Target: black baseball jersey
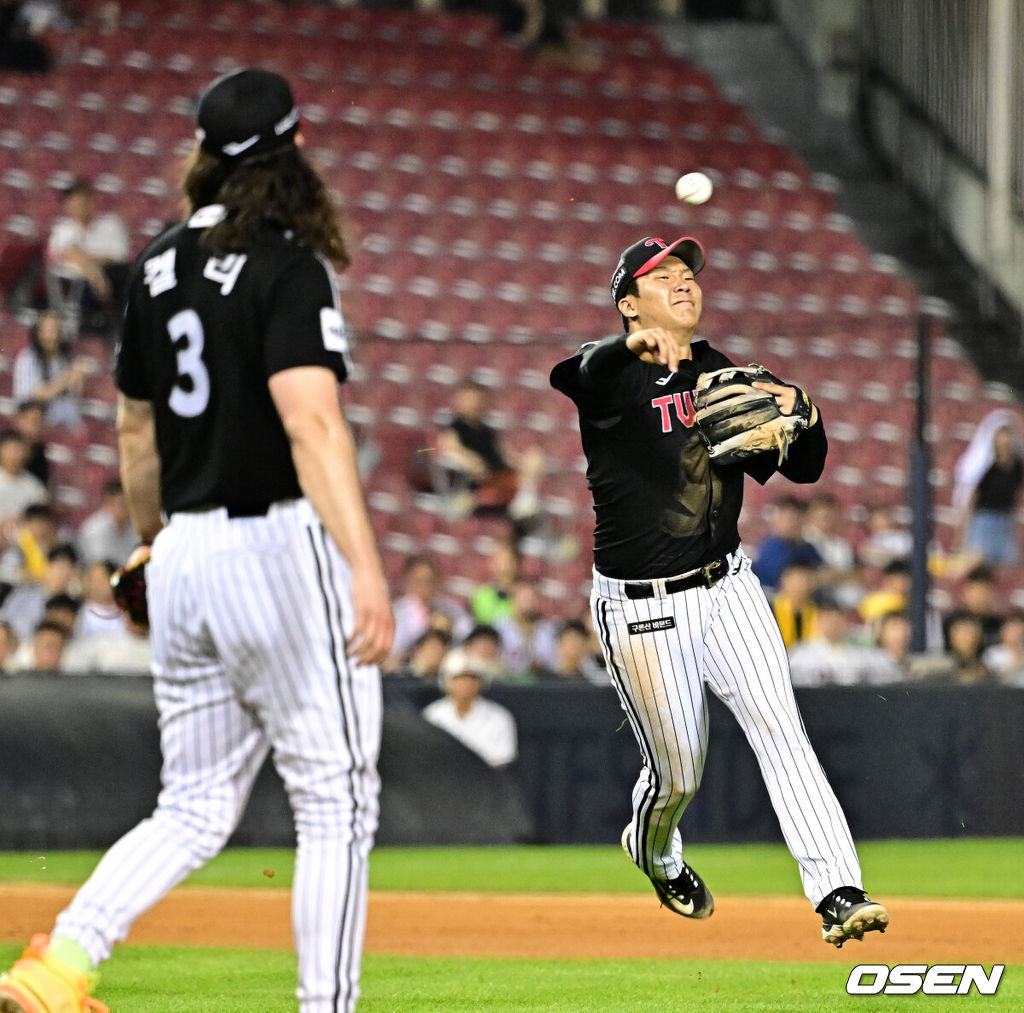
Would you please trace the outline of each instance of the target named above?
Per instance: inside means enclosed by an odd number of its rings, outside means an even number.
[[[287,438],[269,391],[268,378],[291,367],[322,366],[332,370],[341,382],[347,377],[347,340],[333,270],[326,260],[268,223],[256,244],[245,253],[218,255],[199,245],[200,235],[224,213],[217,205],[198,210],[188,221],[170,227],[147,247],[134,264],[121,340],[115,357],[114,378],[124,396],[153,403],[157,446],[160,455],[162,503],[165,512],[223,505],[236,514],[263,514],[272,502],[301,496]]]
[[[736,466],[713,466],[695,425],[693,392],[700,374],[733,365],[727,357],[701,340],[692,343],[692,359],[680,361],[678,373],[672,374],[664,367],[643,362],[625,347],[626,334],[590,344],[552,369],[551,384],[576,403],[596,519],[594,552],[597,571],[611,578],[633,580],[663,578],[687,572],[735,550],[739,544],[738,520],[742,504],[744,474],[749,474],[762,484],[777,470],[794,482],[814,482],[821,475],[828,444],[821,419],[797,438],[780,468],[775,451],[757,455]]]

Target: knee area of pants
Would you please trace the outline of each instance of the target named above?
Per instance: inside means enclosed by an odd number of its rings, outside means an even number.
[[[378,812],[377,800],[357,800],[350,797],[336,798],[303,793],[294,795],[291,800],[297,830],[312,833],[322,833],[328,827],[333,832],[338,828],[346,828],[355,825],[376,824]]]
[[[663,781],[662,788],[659,794],[659,800],[673,805],[682,802],[689,802],[696,794],[700,784],[699,780],[687,777],[680,778],[669,778]]]
[[[233,817],[221,816],[211,816],[198,811],[192,811],[178,808],[160,808],[153,818],[168,825],[167,831],[169,838],[185,843],[196,856],[206,860],[218,854],[223,848],[234,829],[236,821]]]

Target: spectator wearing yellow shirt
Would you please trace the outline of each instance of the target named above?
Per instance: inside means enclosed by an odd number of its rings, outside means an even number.
[[[815,568],[807,561],[792,561],[781,571],[777,592],[773,600],[772,607],[787,649],[802,641],[817,637],[818,608],[812,597],[816,584]]]

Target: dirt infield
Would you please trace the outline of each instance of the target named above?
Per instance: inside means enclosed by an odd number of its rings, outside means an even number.
[[[1024,905],[1021,901],[886,899],[893,923],[884,937],[872,932],[863,944],[851,943],[840,952],[820,941],[820,920],[801,898],[721,896],[714,918],[704,922],[690,922],[660,909],[655,895],[569,895],[378,892],[371,894],[366,950],[373,953],[433,956],[456,954],[501,957],[566,958],[685,958],[861,962],[1024,963]],[[291,946],[289,893],[280,889],[229,889],[179,888],[138,921],[128,942],[285,948]],[[24,942],[32,932],[48,930],[54,917],[72,895],[71,888],[0,884],[0,941]]]

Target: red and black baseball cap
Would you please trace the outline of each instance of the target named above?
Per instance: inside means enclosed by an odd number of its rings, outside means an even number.
[[[678,257],[697,275],[705,264],[705,252],[700,242],[692,237],[683,237],[670,244],[657,237],[647,237],[628,247],[621,255],[611,281],[611,293],[613,305],[617,306],[620,300],[625,294],[632,280],[651,271],[669,255]]]
[[[223,159],[237,161],[268,153],[292,144],[299,127],[300,117],[289,83],[278,73],[258,68],[241,68],[217,78],[202,93],[198,102],[196,116],[197,127],[196,135],[203,149]]]

